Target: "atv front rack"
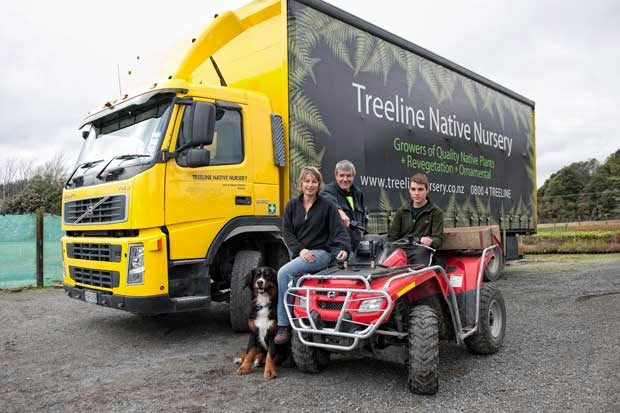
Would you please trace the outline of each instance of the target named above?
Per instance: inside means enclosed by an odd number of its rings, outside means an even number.
[[[345,276],[333,275],[304,275],[298,281],[296,287],[290,287],[285,294],[285,308],[293,329],[297,332],[301,342],[307,345],[335,350],[346,351],[352,350],[357,347],[359,340],[369,338],[389,314],[392,308],[392,299],[386,291],[380,290],[372,290],[366,277],[350,275]],[[309,297],[311,292],[317,293],[345,295],[338,319],[334,327],[320,327],[311,314]],[[373,313],[381,313],[374,323],[363,323],[350,320],[345,317],[348,311],[354,310],[349,307],[352,302],[370,300],[374,298],[383,298],[386,302],[383,308]],[[302,282],[309,279],[361,281],[365,288],[334,288],[312,287],[301,287]],[[313,341],[308,341],[302,334],[319,335],[352,339],[350,345],[326,343],[321,340]],[[295,317],[294,307],[305,309],[307,317]],[[348,323],[357,327],[356,331],[347,331]],[[352,298],[352,294],[361,293],[366,295],[362,298]],[[305,300],[305,306],[299,306],[299,300]]]
[[[393,299],[387,292],[389,285],[399,279],[434,270],[446,283],[448,290],[448,296],[444,297],[450,311],[457,344],[463,344],[464,340],[477,331],[479,319],[479,302],[480,287],[483,276],[484,260],[489,251],[498,247],[494,245],[484,249],[481,255],[481,261],[478,274],[476,297],[476,316],[473,328],[463,329],[455,293],[448,276],[443,268],[437,265],[417,270],[409,269],[403,273],[393,276],[384,284],[382,289],[372,289],[369,281],[374,277],[372,273],[366,276],[356,275],[304,275],[297,281],[296,286],[288,288],[285,294],[285,309],[292,327],[297,334],[301,342],[305,345],[339,351],[349,351],[355,349],[358,345],[360,340],[366,339],[376,333],[386,335],[405,337],[408,333],[378,330],[380,326],[393,309]],[[310,293],[323,294],[339,294],[345,296],[338,318],[334,326],[328,327],[314,320],[310,306]],[[381,298],[385,300],[385,304],[375,314],[380,313],[372,322],[366,323],[358,322],[346,317],[348,311],[359,311],[349,307],[352,302],[370,300],[374,298]],[[344,280],[361,282],[365,288],[302,287],[302,283],[307,280]],[[295,317],[295,308],[303,309],[306,314],[302,317]],[[362,298],[352,298],[353,294],[364,293]],[[305,300],[304,304],[300,306],[300,300]],[[353,325],[355,331],[349,331]],[[345,339],[344,345],[339,339]],[[331,337],[331,342],[324,342]]]

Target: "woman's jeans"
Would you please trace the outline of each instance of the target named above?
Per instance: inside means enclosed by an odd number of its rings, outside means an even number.
[[[290,326],[285,307],[285,294],[290,282],[305,274],[316,272],[328,267],[333,258],[332,254],[323,250],[311,250],[314,255],[314,262],[306,262],[299,256],[286,264],[280,268],[277,275],[278,281],[277,326]]]

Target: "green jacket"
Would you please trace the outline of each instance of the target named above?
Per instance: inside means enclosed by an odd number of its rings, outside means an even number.
[[[412,215],[412,202],[410,202],[399,209],[391,222],[388,234],[388,241],[394,241],[404,237],[410,234],[416,237],[422,237],[427,236],[433,239],[431,247],[437,249],[442,245],[444,238],[444,226],[443,211],[428,198],[428,202],[414,222]]]

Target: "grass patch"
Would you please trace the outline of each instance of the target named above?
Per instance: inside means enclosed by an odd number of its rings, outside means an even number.
[[[577,230],[572,226],[570,231],[558,231],[556,227],[553,231],[543,231],[531,236],[520,237],[520,248],[523,253],[528,254],[574,254],[585,253],[589,254],[602,253],[616,253],[620,252],[620,230],[615,230],[607,228],[596,230]]]
[[[591,254],[562,254],[528,255],[525,257],[527,261],[536,262],[568,263],[587,261],[600,260],[607,260],[616,259],[620,261],[620,253],[614,253],[610,254],[599,254],[595,255]]]
[[[620,231],[620,221],[603,221],[599,222],[591,222],[584,224],[578,224],[574,223],[566,224],[558,224],[552,227],[547,227],[537,226],[537,232],[540,233],[565,232],[569,231],[573,232],[596,231]]]
[[[605,240],[620,241],[620,231],[555,231],[551,232],[543,232],[530,236],[535,240],[565,240],[569,241],[590,240]]]
[[[526,254],[551,254],[556,253],[560,254],[599,253],[620,253],[620,242],[611,242],[606,239],[580,240],[558,238],[553,240],[545,239],[530,242],[523,240],[520,247],[522,252]]]

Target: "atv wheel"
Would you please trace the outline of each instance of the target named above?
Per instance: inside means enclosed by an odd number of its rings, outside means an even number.
[[[317,373],[325,369],[329,363],[330,356],[328,351],[314,347],[308,346],[302,343],[296,331],[292,331],[291,345],[294,362],[301,371],[308,373]]]
[[[248,318],[250,313],[251,297],[251,292],[249,288],[246,288],[246,275],[254,268],[260,265],[261,261],[261,253],[257,251],[247,250],[237,252],[234,262],[231,275],[229,311],[231,324],[233,331],[238,332],[248,332]]]
[[[470,351],[477,354],[491,354],[496,352],[501,348],[505,334],[506,322],[506,312],[504,299],[499,289],[490,284],[483,284],[480,291],[480,313],[477,331],[471,336],[465,339],[465,343]]]
[[[428,306],[424,305],[420,305],[413,308],[410,313],[409,328],[409,349],[408,372],[408,384],[409,388],[413,393],[431,395],[436,393],[438,389],[438,356],[439,350],[438,327],[438,319],[437,314]]]
[[[489,262],[484,272],[484,281],[492,282],[500,279],[502,275],[504,269],[505,263],[505,259],[502,251],[497,249],[493,251],[494,256]]]

